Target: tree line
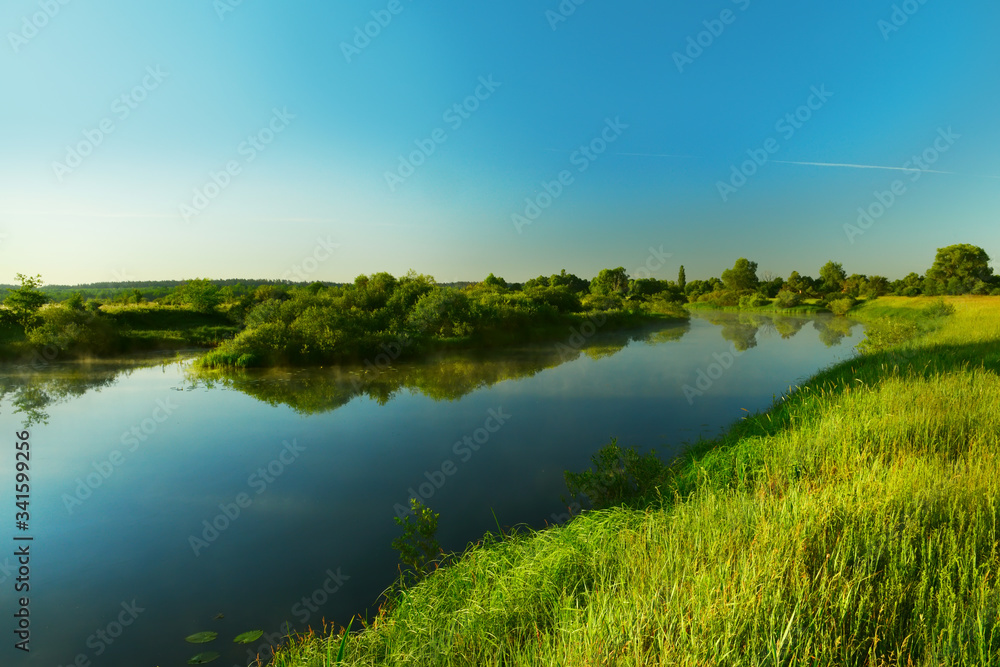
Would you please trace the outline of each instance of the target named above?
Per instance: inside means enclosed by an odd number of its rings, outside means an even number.
[[[136,286],[125,300],[111,303],[74,291],[58,302],[42,290],[41,276],[18,275],[19,286],[9,289],[0,312],[0,322],[22,329],[26,340],[33,345],[93,353],[111,352],[133,321],[123,309],[172,308],[221,317],[237,333],[206,357],[208,364],[244,366],[296,363],[308,364],[360,359],[389,350],[412,353],[436,342],[460,339],[481,344],[522,340],[601,313],[601,322],[633,323],[644,317],[685,317],[682,304],[701,302],[713,306],[794,308],[810,300],[841,315],[853,306],[855,299],[894,295],[1000,294],[1000,281],[989,266],[990,258],[982,248],[964,243],[939,249],[932,266],[922,275],[913,273],[893,282],[880,275],[848,274],[840,263],[830,261],[821,267],[816,278],[794,271],[786,278],[758,274],[758,263],[741,257],[717,278],[688,281],[682,265],[675,280],[630,277],[623,267],[603,269],[589,281],[566,271],[513,284],[491,273],[480,282],[455,286],[438,284],[432,277],[411,272],[399,278],[387,273],[358,276],[353,283],[286,284],[280,281],[218,281],[195,279],[180,282],[152,300]]]

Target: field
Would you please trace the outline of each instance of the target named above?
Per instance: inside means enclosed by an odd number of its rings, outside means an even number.
[[[823,371],[765,413],[748,416],[717,441],[695,443],[670,469],[658,493],[637,505],[587,512],[567,523],[540,532],[488,537],[384,606],[382,612],[346,638],[344,665],[1000,665],[1000,518],[1000,298],[956,297],[941,301],[928,298],[883,298],[860,307],[856,316],[869,322],[871,334],[863,356]],[[299,637],[273,661],[279,667],[335,664],[343,633]]]

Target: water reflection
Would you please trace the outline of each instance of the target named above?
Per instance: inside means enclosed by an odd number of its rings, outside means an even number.
[[[11,406],[13,415],[21,415],[22,428],[28,428],[40,424],[47,424],[49,419],[48,408],[83,396],[92,391],[98,392],[115,384],[120,378],[127,377],[139,368],[165,367],[183,357],[175,355],[168,358],[160,357],[142,357],[101,361],[80,361],[45,364],[0,366],[0,404],[6,402]]]
[[[542,371],[576,360],[583,355],[595,360],[611,357],[635,342],[655,345],[680,341],[690,329],[690,322],[648,326],[637,330],[600,333],[588,338],[578,334],[560,342],[487,352],[459,351],[436,355],[417,363],[404,363],[378,368],[373,364],[315,369],[288,369],[259,371],[210,371],[188,368],[189,381],[209,388],[220,387],[240,391],[272,406],[285,405],[302,414],[317,414],[334,410],[363,395],[384,406],[403,390],[415,392],[436,400],[457,400],[479,389],[491,387],[503,381],[531,377]]]

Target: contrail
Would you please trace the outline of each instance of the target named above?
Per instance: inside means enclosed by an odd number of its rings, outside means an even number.
[[[946,174],[956,174],[956,172],[916,168],[894,167],[875,165],[864,165],[845,163],[802,162],[796,161],[770,160],[776,163],[809,166],[848,168],[865,169],[892,170],[910,172],[916,172]]]
[[[965,175],[958,172],[927,169],[923,169],[916,167],[897,167],[877,165],[868,165],[848,163],[835,163],[779,160],[770,160],[770,162],[793,165],[838,168],[885,170],[909,172],[929,173],[953,175]],[[649,157],[707,159],[702,156],[671,154],[627,153],[616,153],[616,155]],[[995,180],[1000,180],[1000,176],[990,175],[973,175],[974,177]]]

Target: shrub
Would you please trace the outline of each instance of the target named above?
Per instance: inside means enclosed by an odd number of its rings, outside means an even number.
[[[788,290],[780,290],[776,297],[776,305],[781,308],[787,309],[796,307],[802,303],[802,298],[799,293]]]
[[[55,305],[41,310],[35,326],[27,331],[27,342],[39,347],[54,347],[72,355],[95,354],[110,354],[118,351],[119,336],[110,322],[98,314],[61,305]]]
[[[827,306],[831,312],[839,316],[847,315],[845,314],[856,305],[855,299],[849,296],[844,296],[844,297],[828,301]]]
[[[742,308],[759,308],[767,305],[771,302],[766,297],[758,293],[755,293],[743,296],[739,299],[739,306]]]
[[[728,290],[723,289],[710,292],[699,297],[697,301],[704,302],[708,302],[721,307],[726,307],[737,306],[739,303],[739,296],[734,290]]]

